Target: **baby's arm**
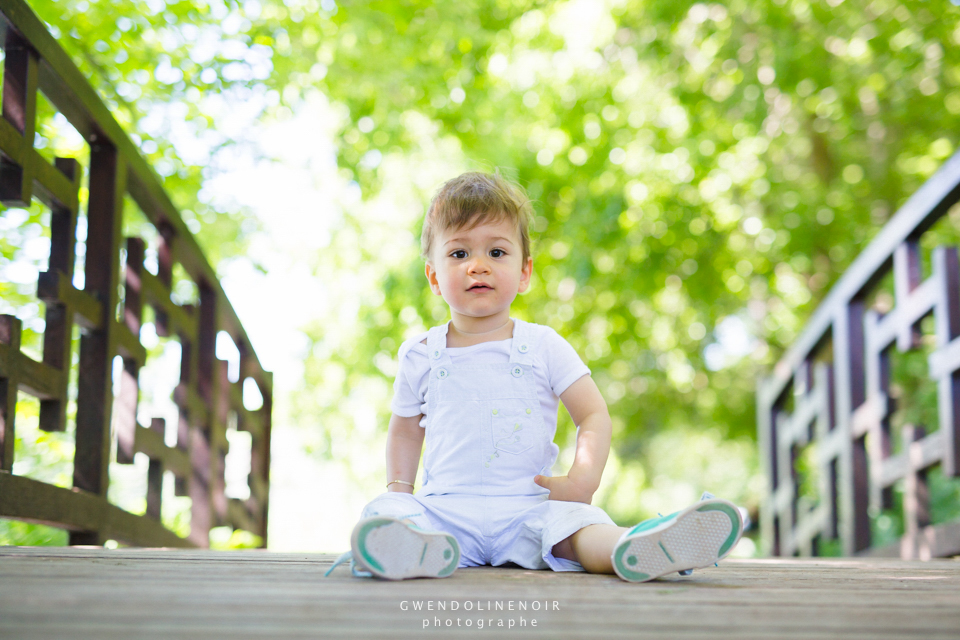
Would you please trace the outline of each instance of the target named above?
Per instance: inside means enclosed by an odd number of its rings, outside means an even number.
[[[592,377],[585,375],[568,387],[559,397],[579,428],[574,462],[567,475],[554,477],[536,476],[534,480],[537,484],[550,490],[550,499],[555,500],[590,503],[599,483],[610,449],[612,425],[606,404]]]
[[[424,430],[419,424],[423,416],[403,417],[392,414],[389,422],[386,449],[386,462],[387,482],[401,480],[411,483],[415,483],[424,437]],[[388,485],[387,490],[393,492],[413,493],[413,486],[400,483]]]

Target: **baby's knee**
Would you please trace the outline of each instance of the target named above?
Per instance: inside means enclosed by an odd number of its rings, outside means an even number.
[[[365,518],[373,516],[390,516],[398,519],[414,521],[416,518],[423,517],[424,513],[421,503],[411,494],[396,492],[385,492],[375,498],[364,507],[361,518]]]
[[[552,553],[554,557],[565,559],[575,562],[579,562],[579,558],[576,553],[571,540],[572,535],[556,543],[552,548]]]

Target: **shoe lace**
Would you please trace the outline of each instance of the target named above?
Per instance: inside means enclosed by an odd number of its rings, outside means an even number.
[[[351,572],[354,577],[372,577],[371,573],[363,569],[363,565],[359,564],[353,557],[352,551],[347,551],[340,555],[329,569],[325,572],[324,577],[328,577],[336,567],[348,561],[350,562],[350,566]]]

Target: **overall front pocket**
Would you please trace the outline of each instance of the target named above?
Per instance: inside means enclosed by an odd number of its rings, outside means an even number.
[[[491,403],[491,432],[492,442],[495,452],[503,452],[516,455],[531,449],[538,441],[541,429],[541,422],[539,409],[529,401],[518,399],[509,399]]]

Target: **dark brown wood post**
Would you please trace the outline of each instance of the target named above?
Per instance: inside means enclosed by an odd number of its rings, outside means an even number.
[[[905,304],[909,296],[922,282],[921,251],[919,240],[912,238],[907,240],[897,247],[893,255],[894,273],[895,297],[898,306]],[[897,333],[897,347],[902,352],[912,349],[920,344],[921,333],[919,327],[919,322],[909,326],[905,326]]]
[[[36,101],[38,74],[36,54],[25,39],[13,29],[7,29],[6,33],[2,102],[2,117],[12,124],[17,131],[23,135],[20,151],[21,156],[19,164],[6,155],[0,156],[0,201],[28,207],[32,196],[32,177],[24,170],[23,159],[33,148],[35,129]]]
[[[834,365],[823,363],[821,367],[820,381],[818,382],[823,388],[825,406],[824,429],[817,437],[821,447],[821,483],[822,499],[826,501],[827,507],[827,520],[824,532],[827,539],[836,539],[839,534],[838,479],[836,452],[832,445],[836,440],[834,434],[837,419],[836,408],[836,393],[834,369]]]
[[[940,296],[941,302],[936,314],[938,346],[942,350],[960,335],[960,263],[957,247],[940,247],[933,252],[934,271],[941,273],[941,285],[943,289]],[[942,377],[938,382],[938,399],[939,427],[943,444],[942,469],[946,477],[960,477],[960,369]]]
[[[38,297],[44,300],[46,305],[43,351],[43,362],[61,372],[56,398],[40,400],[39,428],[45,431],[64,431],[66,427],[66,411],[69,375],[71,363],[74,310],[59,299],[59,289],[61,278],[70,284],[73,278],[76,255],[76,229],[77,213],[75,209],[54,203],[51,212],[51,246],[47,273],[41,275],[38,285]],[[74,158],[55,158],[55,166],[79,189],[82,170]],[[45,291],[45,278],[58,285]]]
[[[892,504],[892,490],[884,488],[879,480],[883,463],[891,455],[890,419],[894,402],[890,395],[890,354],[894,346],[881,336],[880,326],[882,316],[872,309],[864,313],[864,370],[866,381],[865,399],[868,403],[869,424],[865,420],[854,435],[868,447],[867,453],[871,475],[869,504],[872,509],[889,508]],[[907,341],[908,350],[911,346],[910,325],[904,324],[904,331],[898,331],[897,343]],[[909,297],[909,290],[901,294]]]
[[[226,437],[230,408],[230,385],[228,373],[229,362],[217,359],[215,363],[216,375],[216,397],[210,423],[212,432],[211,443],[213,453],[212,460],[213,466],[211,487],[213,507],[217,526],[224,524],[227,518],[227,501],[225,493],[225,458],[229,448],[229,443]]]
[[[0,315],[0,365],[0,471],[12,471],[14,456],[16,410],[18,386],[17,372],[19,368],[16,362],[20,359],[21,321],[13,315]]]
[[[855,552],[869,548],[871,539],[869,513],[869,503],[870,481],[865,436],[854,438],[852,445],[852,478],[853,542]],[[852,411],[862,405],[866,398],[864,319],[866,308],[865,302],[859,297],[849,302],[847,319],[850,397]]]
[[[865,303],[858,297],[839,307],[833,320],[834,356],[837,427],[840,431],[841,438],[838,460],[839,507],[841,536],[844,546],[844,555],[853,555],[858,551],[868,547],[870,534],[868,509],[869,493],[869,481],[865,443],[863,437],[855,437],[852,422],[853,412],[865,401],[864,328]]]
[[[212,461],[213,457],[211,448],[212,426],[215,419],[215,373],[217,320],[216,293],[206,282],[199,282],[199,292],[198,365],[197,390],[206,410],[202,421],[191,424],[190,453],[192,472],[190,495],[192,501],[190,541],[202,548],[209,547],[209,534],[213,521],[213,513],[211,501]]]
[[[194,345],[197,337],[179,333],[181,348],[181,362],[180,381],[174,395],[175,402],[178,407],[177,440],[176,447],[184,453],[188,452],[190,444],[190,409],[188,399],[191,381],[195,379],[196,373],[196,352]],[[175,496],[189,496],[189,480],[178,476],[175,480]],[[192,315],[193,307],[185,307]]]
[[[266,492],[259,506],[260,511],[261,533],[263,547],[267,547],[268,535],[268,515],[271,455],[272,409],[272,372],[262,372],[269,390],[260,390],[263,398],[263,404],[259,412],[263,426],[261,442],[251,449],[252,460],[255,451],[258,452],[257,459],[257,468],[263,483]]]
[[[925,428],[906,424],[902,430],[903,444],[907,465],[903,498],[903,513],[905,534],[901,542],[901,558],[929,560],[931,556],[930,546],[922,531],[931,523],[930,514],[929,493],[921,448],[913,445],[925,437]]]
[[[125,166],[114,147],[105,140],[96,142],[91,146],[89,191],[87,252],[85,267],[85,291],[101,303],[101,326],[82,336],[80,350],[80,369],[83,373],[78,381],[76,444],[74,486],[102,496],[106,495],[109,482],[108,472],[112,394],[112,363],[115,350],[115,316],[118,298],[119,264],[122,195],[125,187]],[[97,544],[102,542],[97,532],[71,532],[71,544]]]
[[[168,292],[172,290],[173,256],[173,249],[176,238],[174,231],[167,223],[158,227],[160,235],[160,242],[158,248],[158,278]],[[168,324],[167,314],[165,310],[158,306],[155,310],[155,321],[156,331],[159,336],[166,337],[171,334]]]
[[[161,520],[162,506],[162,486],[164,467],[162,460],[150,458],[148,469],[146,504],[146,515],[157,520]],[[150,429],[159,434],[162,440],[165,434],[165,420],[161,418],[153,418],[151,422]]]
[[[118,442],[117,453],[117,462],[127,464],[133,463],[134,459],[139,389],[139,364],[135,358],[124,357],[120,393],[117,404],[117,414],[116,425]],[[142,315],[142,276],[145,247],[143,240],[136,238],[128,238],[126,243],[127,255],[125,274],[125,295],[122,321],[127,329],[139,340]]]

